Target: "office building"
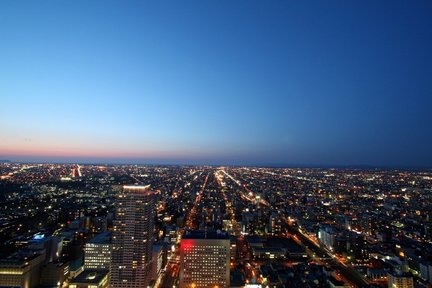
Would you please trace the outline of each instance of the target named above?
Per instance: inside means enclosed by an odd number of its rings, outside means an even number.
[[[45,254],[41,253],[24,252],[16,253],[5,259],[0,259],[0,287],[32,288],[38,286],[40,281],[40,274],[42,266],[45,260]]]
[[[63,243],[60,237],[52,236],[46,236],[42,233],[36,233],[28,243],[28,249],[29,249],[35,252],[45,253],[45,263],[51,262],[57,260],[61,256],[61,252],[63,247]]]
[[[110,269],[111,258],[112,244],[112,232],[104,232],[99,234],[89,241],[85,246],[84,253],[85,251],[84,265],[85,269]]]
[[[69,284],[69,288],[109,288],[109,270],[105,269],[86,269],[81,273],[77,276],[72,279]]]
[[[58,260],[44,265],[42,268],[40,277],[40,286],[47,287],[62,287],[63,284],[69,276],[70,273],[69,268],[69,261],[60,261]]]
[[[388,276],[388,287],[391,288],[414,288],[413,278],[411,275],[402,273],[389,273]]]
[[[159,244],[154,244],[152,248],[152,262],[151,266],[152,266],[150,279],[153,281],[157,280],[160,274],[163,267],[164,259],[164,253],[165,255],[164,247],[163,243],[157,243]]]
[[[114,288],[130,288],[147,287],[150,281],[152,253],[152,244],[157,192],[150,190],[150,185],[146,186],[124,186],[122,191],[117,195],[116,206],[116,217],[114,223],[110,286]]]
[[[318,233],[318,238],[320,242],[323,246],[331,251],[334,251],[337,236],[337,232],[335,228],[330,226],[321,226]]]
[[[426,262],[422,261],[419,265],[420,271],[420,277],[424,280],[428,281],[430,285],[431,283],[432,285],[432,262]]]
[[[199,288],[203,287],[229,287],[230,283],[230,241],[227,233],[207,232],[195,231],[193,232],[187,232],[181,242],[180,253],[180,288],[193,287]]]

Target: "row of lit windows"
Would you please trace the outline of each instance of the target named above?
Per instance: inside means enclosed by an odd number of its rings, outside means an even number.
[[[221,271],[216,272],[214,271],[202,271],[198,272],[190,271],[185,271],[186,275],[199,276],[208,275],[208,273],[212,273],[212,276],[214,276],[209,278],[217,278],[224,277],[226,273],[225,273]]]
[[[183,266],[185,267],[183,268],[188,269],[198,268],[207,269],[214,269],[215,267],[219,267],[223,268],[227,266],[226,265],[224,262],[223,264],[219,263],[190,263]]]

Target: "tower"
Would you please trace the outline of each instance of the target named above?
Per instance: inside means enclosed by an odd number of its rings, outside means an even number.
[[[123,186],[123,191],[118,194],[116,202],[116,218],[114,222],[113,241],[110,287],[117,288],[130,288],[147,287],[149,283],[151,268],[152,244],[154,221],[157,192],[150,190],[150,185],[144,186],[139,186],[131,185],[129,186]]]

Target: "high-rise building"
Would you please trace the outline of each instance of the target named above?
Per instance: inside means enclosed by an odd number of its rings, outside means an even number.
[[[117,195],[116,206],[116,217],[114,222],[113,241],[110,287],[117,288],[137,288],[147,287],[150,281],[152,250],[152,244],[156,203],[156,196],[157,192],[150,190],[150,186],[138,186],[124,186],[122,191]]]
[[[84,263],[85,269],[110,269],[111,258],[112,242],[112,232],[104,232],[99,234],[89,241],[85,246],[84,253],[85,251]]]
[[[216,287],[222,288],[230,286],[230,241],[228,235],[225,233],[209,232],[196,231],[192,232],[187,232],[181,241],[180,254],[180,288],[193,287],[199,288]]]

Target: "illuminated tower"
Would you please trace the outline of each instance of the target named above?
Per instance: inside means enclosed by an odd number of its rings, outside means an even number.
[[[195,231],[193,232],[187,232],[181,242],[180,255],[180,288],[190,288],[188,287],[201,288],[215,287],[222,288],[229,287],[230,283],[230,241],[227,233],[203,232]]]
[[[151,267],[152,244],[156,199],[157,192],[151,191],[149,186],[123,186],[123,192],[118,194],[116,204],[116,218],[114,222],[113,242],[110,287],[117,288],[144,288],[148,286],[150,277]]]

